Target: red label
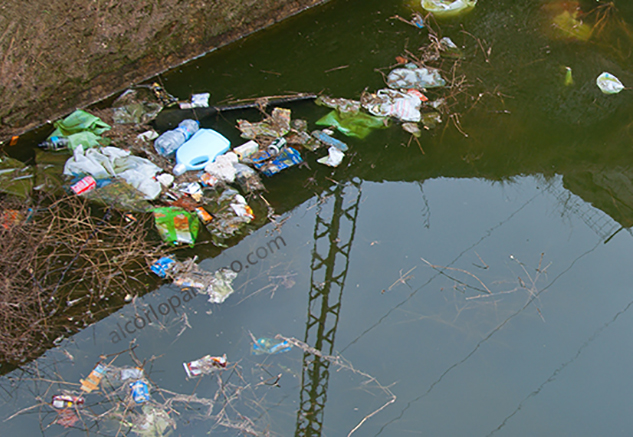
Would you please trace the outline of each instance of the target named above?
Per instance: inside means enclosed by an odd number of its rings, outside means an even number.
[[[90,191],[96,187],[96,183],[95,179],[91,176],[86,176],[78,182],[70,187],[73,192],[78,195]]]

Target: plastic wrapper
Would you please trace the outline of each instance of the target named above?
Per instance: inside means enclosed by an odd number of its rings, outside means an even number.
[[[441,76],[439,70],[427,67],[418,67],[413,64],[407,64],[406,68],[398,68],[391,71],[387,77],[387,83],[390,88],[395,89],[414,89],[423,90],[430,88],[442,87],[446,85],[446,81]]]
[[[253,343],[252,348],[252,354],[256,355],[267,354],[277,354],[287,352],[291,350],[292,346],[288,341],[279,339],[263,338],[259,338]]]
[[[65,163],[68,158],[67,154],[54,153],[46,152],[38,149],[34,151],[36,164],[35,169],[35,181],[33,189],[53,195],[61,195],[64,191],[65,179],[62,174]]]
[[[318,105],[325,106],[330,108],[335,109],[342,114],[354,114],[359,112],[361,107],[360,101],[353,100],[341,98],[334,98],[326,96],[320,96],[314,101]]]
[[[143,403],[141,414],[134,419],[131,430],[134,434],[140,437],[161,437],[169,435],[168,428],[175,428],[176,426],[174,420],[170,418],[169,414],[159,405],[155,403]]]
[[[170,257],[162,257],[151,266],[151,270],[159,276],[163,278],[167,278],[172,280],[173,284],[181,288],[194,288],[200,293],[205,294],[209,296],[208,300],[212,303],[223,303],[234,291],[232,284],[233,280],[237,277],[237,273],[229,269],[220,269],[214,272],[207,271],[203,269],[195,262],[196,258],[190,259],[183,262],[177,261]]]
[[[59,120],[54,123],[55,129],[47,138],[58,137],[67,137],[70,143],[68,148],[74,149],[81,144],[86,148],[101,145],[107,145],[109,140],[102,138],[100,135],[112,128],[99,118],[83,110],[77,110],[62,120]]]
[[[208,374],[216,370],[225,368],[227,364],[227,358],[225,353],[223,356],[218,357],[207,355],[197,360],[185,363],[182,364],[189,378],[200,376],[204,374]]]
[[[177,266],[177,262],[171,257],[162,257],[159,259],[150,266],[150,270],[157,275],[162,278],[166,278],[169,272]]]
[[[214,244],[218,246],[222,246],[225,240],[236,235],[243,229],[245,225],[251,222],[254,217],[252,210],[248,205],[244,197],[235,190],[231,189],[225,189],[217,199],[211,201],[205,206],[211,213],[213,217],[212,221],[206,225],[207,230],[211,233]]]
[[[193,214],[181,208],[169,207],[162,207],[153,209],[156,227],[163,241],[173,245],[182,244],[186,244],[193,246],[197,237],[199,228],[199,223],[197,217]]]
[[[279,108],[274,108],[271,115],[266,119],[260,122],[252,123],[245,120],[237,120],[238,125],[238,129],[242,132],[241,137],[249,139],[254,139],[260,136],[269,137],[280,137],[286,135],[290,129],[290,122],[291,112],[289,109]]]
[[[283,170],[303,162],[303,160],[299,152],[295,149],[291,147],[283,147],[278,155],[262,163],[258,163],[254,164],[255,168],[259,170],[263,174],[267,176],[271,176],[278,173]]]
[[[95,367],[88,376],[84,379],[80,379],[81,386],[81,390],[87,393],[91,392],[98,389],[101,381],[105,375],[107,367],[100,363],[95,366]]]
[[[61,426],[65,428],[70,428],[75,426],[80,420],[76,412],[72,409],[63,409],[59,411],[54,423]]]
[[[436,112],[427,112],[429,113],[424,113],[422,116],[421,121],[425,129],[432,129],[434,128],[442,122],[440,114]]]
[[[402,129],[409,133],[410,133],[418,139],[421,135],[421,131],[418,124],[416,123],[407,122],[402,124]]]
[[[236,172],[236,176],[235,180],[239,185],[242,190],[247,193],[253,193],[259,191],[264,191],[265,189],[260,177],[256,171],[250,167],[246,165],[238,163],[234,165]]]
[[[110,206],[118,210],[134,212],[146,212],[154,207],[144,198],[144,194],[139,191],[127,183],[123,180],[115,179],[101,186],[98,184],[96,189],[83,193],[81,196],[90,201],[105,206]]]

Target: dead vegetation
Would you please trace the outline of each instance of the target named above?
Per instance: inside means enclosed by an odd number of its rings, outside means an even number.
[[[125,297],[144,293],[149,290],[153,280],[148,273],[148,262],[155,250],[148,238],[144,219],[121,214],[111,209],[96,211],[78,197],[65,197],[52,202],[43,200],[29,207],[6,200],[1,201],[2,221],[0,231],[1,246],[0,281],[0,352],[3,364],[17,364],[37,356],[53,344],[58,336],[75,332],[125,303]]]
[[[100,356],[96,367],[101,367],[96,389],[87,392],[82,383],[66,380],[58,373],[57,366],[43,366],[37,362],[24,369],[21,377],[15,381],[17,385],[31,384],[36,402],[5,419],[9,421],[20,415],[37,414],[42,432],[54,426],[111,436],[135,435],[143,437],[160,437],[170,435],[181,422],[209,422],[210,433],[224,429],[234,431],[235,435],[256,436],[272,436],[266,404],[269,390],[275,390],[284,380],[285,371],[276,375],[269,372],[264,365],[256,366],[252,372],[244,372],[239,361],[197,376],[195,387],[189,395],[162,388],[152,377],[152,369],[159,357],[141,360],[135,355],[136,344],[132,342],[129,348],[117,353]],[[276,335],[276,339],[283,339],[315,360],[327,361],[339,371],[347,371],[361,379],[359,388],[373,397],[385,397],[384,403],[364,416],[346,435],[351,437],[369,420],[397,400],[389,387],[384,386],[372,376],[356,368],[341,356],[330,356],[299,340]],[[60,396],[71,401],[55,407],[50,400]],[[136,384],[147,387],[147,392],[133,390]],[[202,386],[207,394],[201,396]],[[66,352],[66,356],[72,360],[73,356]]]

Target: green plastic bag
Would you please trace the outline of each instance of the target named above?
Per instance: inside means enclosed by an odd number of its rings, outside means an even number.
[[[64,119],[56,121],[54,125],[56,129],[49,135],[49,139],[55,136],[60,137],[66,137],[70,140],[69,149],[73,150],[80,144],[84,145],[84,149],[96,146],[105,146],[109,144],[109,140],[101,137],[102,134],[112,128],[99,118],[82,110],[76,110]]]
[[[362,112],[342,114],[336,111],[332,111],[316,122],[317,125],[326,126],[331,126],[335,127],[342,133],[346,135],[363,139],[370,133],[372,129],[379,129],[386,128],[385,118],[373,116]]]
[[[193,247],[198,234],[199,224],[197,216],[181,208],[173,207],[160,207],[152,210],[155,220],[156,227],[164,242],[175,245],[183,243],[188,244]]]

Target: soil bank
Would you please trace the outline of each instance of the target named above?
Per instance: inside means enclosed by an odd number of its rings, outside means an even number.
[[[33,0],[28,2],[10,1],[0,6],[0,143],[50,120],[58,118],[77,108],[86,106],[161,72],[277,22],[324,1],[323,0],[137,0],[131,3],[111,0]]]

